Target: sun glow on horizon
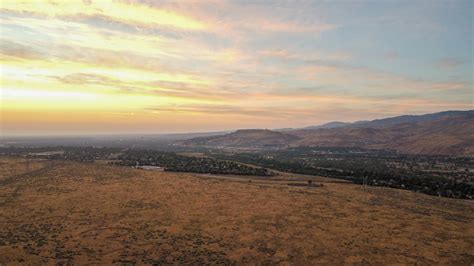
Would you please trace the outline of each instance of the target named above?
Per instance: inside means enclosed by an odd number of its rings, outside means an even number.
[[[98,1],[5,1],[0,4],[0,26],[2,42],[0,48],[1,134],[95,132],[173,132],[210,131],[245,127],[278,128],[310,125],[333,120],[351,121],[401,114],[472,108],[473,79],[472,74],[472,23],[457,14],[471,8],[473,3],[461,2],[452,6],[432,4],[433,11],[410,12],[423,9],[424,5],[417,2],[393,8],[386,4],[350,3],[360,14],[336,8],[337,4],[317,1],[297,4],[264,2],[243,4],[236,2],[185,2],[121,1],[102,0]],[[398,14],[397,20],[392,20],[391,12]],[[444,10],[443,16],[436,15],[436,10]],[[428,49],[424,38],[431,39]],[[407,23],[416,23],[417,27],[408,27]]]

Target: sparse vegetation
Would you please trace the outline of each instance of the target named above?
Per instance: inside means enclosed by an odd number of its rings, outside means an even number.
[[[29,158],[44,158],[54,160],[65,160],[81,162],[93,162],[97,160],[115,159],[111,163],[124,166],[159,166],[163,167],[165,171],[178,172],[184,172],[241,175],[264,176],[271,176],[274,174],[267,169],[260,167],[253,167],[231,161],[219,160],[213,158],[186,156],[179,155],[171,152],[163,152],[152,150],[121,149],[115,148],[93,147],[66,147],[44,148],[16,148],[0,148],[0,154],[14,156],[23,156]]]
[[[211,158],[183,156],[172,153],[168,153],[149,150],[128,150],[121,155],[117,164],[129,166],[143,165],[160,166],[164,167],[165,171],[202,173],[217,174],[247,175],[262,176],[270,176],[273,174],[269,170],[259,167],[253,167],[230,161],[219,160]]]
[[[248,177],[203,178],[199,175],[185,173],[142,171],[126,167],[61,160],[55,161],[34,159],[43,171],[33,170],[19,178],[8,179],[0,188],[0,264],[202,264],[237,265],[253,263],[260,264],[284,264],[304,265],[321,263],[348,264],[369,261],[375,264],[404,264],[429,263],[469,265],[474,261],[472,250],[472,232],[466,230],[474,219],[472,201],[453,200],[387,188],[368,187],[364,188],[346,183],[326,183],[321,187],[309,187],[308,176],[293,175],[285,177],[296,181],[295,185],[264,178],[251,182],[244,182]],[[4,169],[25,170],[25,158],[0,157],[0,164]],[[397,246],[397,252],[393,253],[393,246]]]
[[[354,148],[323,148],[302,147],[279,150],[264,151],[249,153],[242,153],[238,152],[228,153],[216,150],[208,154],[220,159],[231,160],[245,163],[249,163],[281,171],[302,174],[325,176],[348,180],[361,185],[365,177],[367,185],[380,186],[411,190],[437,196],[470,199],[474,198],[474,173],[468,169],[474,169],[474,161],[468,157],[458,157],[399,154],[393,151],[373,150]]]
[[[207,150],[204,156],[185,156],[170,152],[141,149],[127,149],[96,147],[66,147],[44,148],[26,148],[12,147],[10,148],[0,148],[0,154],[22,156],[29,158],[45,158],[55,160],[65,160],[83,162],[112,159],[111,163],[124,166],[158,166],[163,167],[165,171],[178,172],[264,176],[271,176],[275,174],[270,169],[292,173],[322,176],[347,180],[357,184],[364,184],[410,190],[436,196],[469,199],[474,199],[474,160],[469,157],[459,157],[399,154],[394,151],[364,149],[360,148],[324,148],[304,147],[281,149],[264,150],[253,152],[225,152],[221,150]]]

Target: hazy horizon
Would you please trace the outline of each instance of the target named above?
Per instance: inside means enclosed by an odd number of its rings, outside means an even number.
[[[6,136],[31,136],[121,134],[175,134],[197,132],[227,131],[246,128],[295,128],[322,124],[333,121],[353,122],[411,114],[415,115],[450,110],[472,110],[473,98],[472,1],[325,2],[321,1],[276,2],[208,1],[201,2],[109,1],[28,2],[24,3],[11,1],[0,4],[1,52],[1,135]]]
[[[267,129],[271,130],[292,129],[301,129],[307,127],[318,126],[334,122],[352,123],[364,121],[368,121],[380,119],[393,118],[391,117],[378,117],[368,120],[359,120],[349,121],[335,120],[327,121],[317,124],[298,126],[294,127],[278,128],[264,128],[260,127],[250,128],[227,128],[203,131],[193,131],[171,132],[162,132],[158,131],[154,132],[116,132],[118,131],[110,132],[88,132],[80,133],[76,132],[50,133],[44,133],[36,134],[32,133],[16,134],[1,134],[0,137],[7,138],[13,138],[17,137],[22,138],[30,138],[65,137],[67,138],[72,137],[95,137],[118,136],[131,136],[164,135],[162,136],[171,135],[179,135],[207,133],[232,132],[233,131],[245,129]],[[455,112],[462,111],[460,112],[474,111],[474,109],[467,109],[463,110],[445,110],[440,112]],[[428,113],[423,113],[421,114],[401,114],[398,116],[423,115]]]

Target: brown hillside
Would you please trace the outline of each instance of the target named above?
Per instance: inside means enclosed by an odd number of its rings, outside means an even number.
[[[28,170],[25,164],[15,159],[2,158],[0,162],[0,264],[71,264],[75,265],[94,264],[252,264],[333,265],[350,264],[379,265],[383,264],[470,265],[474,264],[474,209],[473,202],[435,197],[406,191],[377,187],[364,187],[350,184],[328,183],[316,188],[287,186],[288,181],[283,182],[275,180],[219,177],[182,173],[155,172],[107,165],[51,162],[38,162]]]
[[[429,119],[421,119],[417,118],[401,119],[394,118],[383,120],[377,120],[360,125],[332,128],[304,129],[282,132],[267,130],[240,130],[230,134],[203,138],[196,138],[180,142],[180,144],[189,145],[223,147],[265,147],[272,146],[276,147],[297,146],[342,147],[358,147],[380,149],[393,149],[403,153],[442,155],[474,156],[474,112],[448,112],[438,116],[436,114],[428,115]],[[394,123],[397,121],[409,121],[400,123]]]
[[[325,146],[358,147],[388,149],[393,149],[404,153],[431,154],[464,155],[469,156],[474,155],[474,117],[456,116],[458,117],[443,118],[435,121],[412,123],[406,123],[383,127],[371,128],[345,128],[295,131],[290,133],[300,136],[301,140],[291,144],[297,146]]]
[[[245,130],[239,130],[235,132],[229,134],[217,136],[200,138],[196,138],[180,142],[180,144],[185,145],[219,146],[220,147],[254,147],[277,146],[285,146],[299,139],[299,138],[293,135],[271,130],[261,129],[249,129]]]

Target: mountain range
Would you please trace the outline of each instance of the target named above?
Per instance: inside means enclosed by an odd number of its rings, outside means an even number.
[[[256,148],[275,147],[279,148],[303,146],[328,147],[356,147],[376,149],[391,149],[402,153],[440,155],[474,156],[474,110],[467,111],[450,111],[421,115],[406,115],[369,121],[360,121],[352,123],[334,122],[298,129],[273,130],[263,129],[254,129],[238,130],[234,132],[222,135],[201,137],[180,141],[176,144],[188,146],[195,146],[241,148]]]

